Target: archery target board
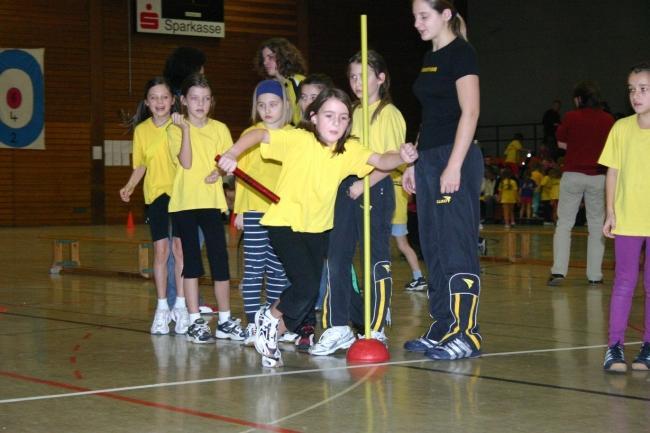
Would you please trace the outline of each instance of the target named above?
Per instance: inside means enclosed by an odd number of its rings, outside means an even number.
[[[43,61],[44,49],[0,49],[0,147],[19,149],[44,149],[44,88]]]

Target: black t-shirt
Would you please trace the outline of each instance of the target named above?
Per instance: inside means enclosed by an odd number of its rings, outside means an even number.
[[[458,36],[452,42],[436,51],[430,51],[425,54],[421,71],[413,86],[413,90],[422,107],[422,122],[418,144],[418,149],[426,149],[445,145],[453,144],[461,112],[456,87],[456,80],[468,75],[478,75],[478,64],[475,50],[468,42]]]

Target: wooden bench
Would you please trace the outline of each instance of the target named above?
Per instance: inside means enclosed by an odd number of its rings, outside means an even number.
[[[120,244],[133,245],[137,246],[137,262],[138,264],[137,273],[145,278],[150,278],[153,272],[149,257],[149,252],[153,247],[151,240],[86,236],[63,237],[61,236],[41,236],[39,239],[52,241],[52,265],[49,271],[52,274],[58,274],[63,270],[91,270],[83,267],[80,258],[80,246],[81,242],[87,243],[92,242],[107,244]],[[109,272],[107,271],[94,270],[97,272]]]

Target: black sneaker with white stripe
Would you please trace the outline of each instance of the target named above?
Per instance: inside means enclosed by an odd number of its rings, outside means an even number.
[[[480,349],[475,348],[464,336],[463,334],[457,334],[457,335],[439,344],[433,348],[425,352],[426,357],[436,360],[453,360],[479,357],[481,354]]]
[[[193,322],[189,327],[186,334],[186,339],[194,343],[201,344],[209,343],[213,340],[210,328],[207,324],[204,319],[200,318]]]
[[[627,365],[624,358],[624,350],[623,345],[617,342],[617,343],[609,347],[606,352],[603,367],[605,371],[622,373],[627,371]]]
[[[650,342],[645,342],[642,346],[639,353],[632,363],[632,369],[636,371],[645,371],[650,370]]]

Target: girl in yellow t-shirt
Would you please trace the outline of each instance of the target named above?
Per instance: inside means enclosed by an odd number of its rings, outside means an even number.
[[[135,127],[133,138],[133,171],[126,185],[118,191],[123,202],[129,202],[134,189],[144,176],[144,199],[146,207],[146,213],[154,248],[154,280],[158,301],[151,329],[151,334],[169,334],[169,322],[175,321],[175,333],[184,335],[189,325],[189,318],[185,300],[181,274],[182,270],[182,248],[176,227],[172,225],[172,251],[176,260],[175,272],[176,284],[178,289],[175,304],[171,311],[167,302],[167,263],[169,255],[169,235],[170,221],[168,209],[174,175],[174,164],[168,150],[168,140],[166,128],[170,125],[170,115],[174,99],[169,83],[162,77],[156,77],[146,82],[144,98],[139,104],[135,115],[131,120],[131,125]]]
[[[173,126],[169,128],[169,144],[171,153],[177,163],[169,209],[178,227],[184,253],[183,268],[183,280],[191,323],[187,332],[187,339],[195,343],[207,343],[213,341],[210,328],[200,316],[198,301],[198,278],[204,274],[199,239],[199,226],[203,232],[219,311],[215,337],[240,341],[244,340],[244,334],[237,321],[232,319],[230,313],[230,292],[228,258],[221,212],[228,209],[222,184],[222,179],[214,168],[214,157],[228,149],[232,143],[231,135],[226,125],[208,117],[213,105],[212,91],[207,79],[199,74],[192,74],[184,82],[181,89],[181,105],[183,113],[172,113]]]
[[[241,287],[244,309],[248,324],[245,330],[246,335],[244,345],[253,345],[256,331],[254,320],[255,312],[259,310],[262,287],[266,282],[266,305],[270,305],[277,300],[288,283],[287,277],[282,265],[270,243],[268,232],[260,222],[270,204],[269,200],[237,178],[234,210],[236,214],[235,224],[238,229],[243,230],[244,272],[241,282]],[[254,91],[251,117],[254,125],[246,130],[244,134],[251,130],[260,128],[275,129],[294,129],[290,124],[292,110],[282,84],[276,80],[264,80],[257,85]],[[271,190],[274,191],[282,165],[277,161],[266,159],[261,156],[259,147],[253,147],[244,152],[239,161],[239,167],[246,172],[256,173],[256,180]]]
[[[263,355],[262,365],[269,367],[280,366],[282,362],[277,343],[277,336],[287,330],[296,331],[313,307],[318,294],[319,281],[327,244],[327,232],[333,225],[335,200],[338,187],[342,180],[352,174],[361,177],[368,174],[374,167],[389,171],[402,164],[414,161],[418,156],[413,144],[403,144],[399,153],[394,151],[380,155],[362,147],[357,139],[349,139],[351,104],[348,94],[339,89],[324,89],[310,106],[309,121],[301,123],[300,128],[292,130],[276,130],[257,129],[244,134],[220,160],[219,167],[230,173],[237,167],[237,158],[247,149],[259,143],[262,157],[283,162],[276,190],[281,200],[271,205],[260,223],[268,227],[270,239],[292,283],[269,309],[262,309],[256,315],[257,335],[254,347]]]
[[[518,185],[511,170],[507,167],[502,170],[501,178],[498,185],[498,189],[499,201],[502,205],[503,217],[505,228],[509,228],[515,225],[514,208],[514,204],[517,203],[518,197]]]

